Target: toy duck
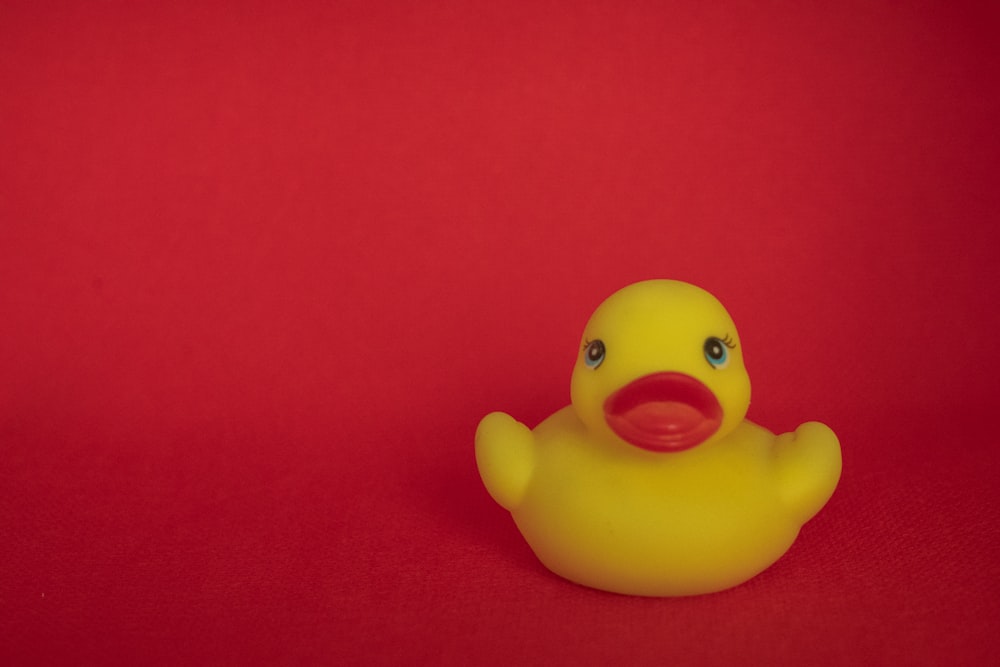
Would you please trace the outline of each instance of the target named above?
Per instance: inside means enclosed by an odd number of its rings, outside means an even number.
[[[681,596],[714,592],[738,585],[769,567],[789,549],[803,524],[822,508],[834,491],[842,471],[839,440],[828,426],[812,421],[779,436],[745,419],[750,400],[750,384],[736,327],[722,304],[706,290],[676,280],[649,280],[624,287],[601,304],[586,324],[571,382],[571,403],[531,429],[501,412],[490,413],[479,424],[474,442],[478,469],[489,494],[506,509],[541,562],[552,571],[579,584],[617,593],[648,596]]]

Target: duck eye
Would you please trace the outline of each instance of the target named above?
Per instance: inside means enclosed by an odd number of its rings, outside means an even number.
[[[587,367],[596,368],[602,363],[605,357],[605,348],[604,344],[600,339],[587,342],[584,353],[584,362]]]
[[[706,359],[711,366],[716,369],[722,369],[729,365],[729,355],[728,348],[731,347],[726,341],[715,337],[708,337],[705,342],[703,348]]]

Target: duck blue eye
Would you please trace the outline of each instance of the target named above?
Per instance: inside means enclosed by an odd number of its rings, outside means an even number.
[[[605,357],[605,346],[601,340],[594,340],[587,343],[584,352],[584,362],[587,367],[596,368],[602,363]]]
[[[716,369],[722,369],[729,365],[729,350],[735,345],[727,339],[721,339],[714,337],[707,338],[704,344],[703,348],[706,359],[711,366]]]

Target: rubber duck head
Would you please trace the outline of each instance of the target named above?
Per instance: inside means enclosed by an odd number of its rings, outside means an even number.
[[[750,383],[744,362],[738,333],[731,317],[719,301],[706,290],[675,280],[650,280],[629,285],[610,296],[596,309],[585,327],[571,382],[571,401],[581,421],[594,436],[658,453],[679,452],[722,439],[743,421],[750,402]]]

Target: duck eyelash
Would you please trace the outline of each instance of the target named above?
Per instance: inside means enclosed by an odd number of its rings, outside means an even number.
[[[720,339],[722,343],[731,349],[735,348],[736,344],[728,332],[722,339]]]

